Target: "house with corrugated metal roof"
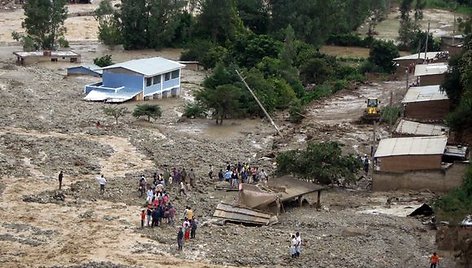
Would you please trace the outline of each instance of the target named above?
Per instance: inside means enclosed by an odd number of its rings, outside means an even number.
[[[433,124],[428,124],[407,120],[402,118],[396,125],[394,130],[392,134],[394,138],[395,137],[412,137],[429,136],[433,136],[448,135],[449,131],[449,128],[443,125]]]
[[[391,138],[381,140],[374,155],[373,190],[379,191],[404,189],[409,190],[421,190],[428,189],[434,191],[446,191],[461,185],[464,173],[468,165],[467,159],[468,153],[467,147],[457,146],[447,146],[447,136],[431,136],[427,137],[413,137]]]
[[[414,75],[416,77],[418,86],[439,85],[443,83],[446,73],[448,70],[448,63],[433,63],[431,64],[419,64],[415,66],[415,70]]]
[[[160,57],[154,57],[152,58],[138,59],[112,65],[102,68],[102,82],[92,84],[84,86],[84,92],[86,95],[84,99],[89,101],[122,102],[130,100],[140,100],[158,98],[172,96],[177,96],[180,94],[181,70],[185,65]]]
[[[446,93],[440,89],[440,85],[431,85],[429,86],[410,87],[404,97],[402,101],[404,109],[404,117],[421,121],[440,121],[444,119],[449,112],[450,106],[450,102]]]

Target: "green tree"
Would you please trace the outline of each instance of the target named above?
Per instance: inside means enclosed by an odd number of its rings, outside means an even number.
[[[122,40],[121,36],[120,23],[119,19],[120,15],[117,11],[115,11],[111,3],[111,0],[104,0],[100,2],[99,6],[94,13],[94,18],[99,22],[98,29],[98,39],[104,44],[110,46],[114,46],[120,44]]]
[[[66,30],[64,26],[64,22],[67,16],[66,0],[28,0],[23,4],[25,18],[22,24],[22,28],[24,28],[28,37],[32,39],[39,48],[52,50],[56,48],[56,43],[59,37],[63,36]]]
[[[393,64],[393,58],[399,57],[399,53],[398,49],[392,41],[388,41],[376,40],[372,44],[369,54],[368,61],[374,65],[377,66],[379,71],[390,73],[394,71],[395,67]]]
[[[282,45],[280,42],[267,35],[248,34],[239,37],[233,42],[230,50],[231,58],[240,66],[244,66],[245,68],[249,68],[254,67],[257,63],[261,61],[263,57],[277,57],[281,51]]]
[[[269,11],[267,6],[263,0],[237,0],[237,9],[240,17],[243,22],[245,27],[249,28],[250,30],[256,34],[266,34],[268,31],[270,18]]]
[[[104,114],[115,119],[115,124],[119,124],[118,123],[119,118],[123,117],[130,112],[128,110],[126,107],[122,107],[106,106],[107,107],[102,107]]]
[[[120,19],[121,21],[121,32],[123,44],[124,48],[128,50],[137,49],[142,49],[148,47],[148,40],[149,34],[147,30],[149,13],[146,3],[146,0],[122,0],[121,3]]]
[[[239,108],[239,102],[238,100],[241,94],[241,89],[233,85],[227,84],[217,86],[216,88],[206,88],[197,92],[196,99],[198,101],[208,109],[213,110],[213,115],[216,119],[216,124],[223,125],[223,120],[231,116],[231,117],[238,116],[240,111]]]
[[[292,150],[280,153],[276,158],[277,166],[277,173],[282,174],[293,174],[307,180],[324,184],[338,183],[342,178],[347,182],[354,181],[356,173],[361,166],[360,162],[352,155],[343,155],[341,148],[342,145],[336,142],[314,143],[310,142],[305,150]]]
[[[198,37],[202,38],[209,37],[215,43],[222,44],[228,40],[234,40],[237,34],[245,32],[244,31],[243,23],[237,13],[236,3],[235,0],[227,0],[223,1],[219,0],[202,0],[201,7],[201,12],[197,18],[197,25],[196,25]]]
[[[143,104],[141,105],[137,105],[133,111],[132,115],[137,118],[142,117],[140,116],[145,116],[147,117],[147,121],[151,122],[151,118],[155,120],[161,117],[162,115],[162,111],[160,106],[158,105],[147,104]]]
[[[170,46],[180,32],[189,31],[190,25],[186,25],[185,19],[187,19],[187,23],[191,24],[191,20],[188,20],[192,16],[184,16],[183,9],[187,1],[181,0],[148,0],[149,17],[148,22],[149,46],[158,49],[166,46]]]
[[[100,67],[104,67],[109,66],[114,64],[112,60],[112,56],[108,54],[101,57],[94,58],[93,63],[94,61],[94,64]]]
[[[420,26],[419,22],[423,17],[423,9],[426,4],[426,0],[401,0],[400,7],[401,16],[400,17],[399,40],[402,48],[410,49],[415,49],[412,45],[412,41],[416,39],[417,32],[420,32]],[[409,15],[413,12],[413,18]]]

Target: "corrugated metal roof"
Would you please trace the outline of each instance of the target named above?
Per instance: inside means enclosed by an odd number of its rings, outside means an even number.
[[[427,101],[443,100],[447,100],[448,98],[447,94],[445,92],[440,90],[440,85],[429,85],[431,86],[410,87],[405,95],[404,100],[403,98],[402,103],[422,102]]]
[[[415,67],[415,71],[414,75],[417,76],[435,75],[440,74],[447,72],[448,68],[448,64],[446,63],[436,63],[432,64],[417,64]]]
[[[394,58],[393,61],[405,60],[426,59],[431,59],[435,58],[438,54],[443,53],[449,53],[446,51],[441,51],[437,52],[427,52],[425,58],[425,53],[418,53],[400,57]]]
[[[91,101],[104,101],[114,103],[119,103],[127,101],[131,99],[137,95],[142,92],[142,89],[137,89],[121,88],[123,89],[119,89],[116,93],[108,90],[101,90],[95,89],[89,92],[85,98],[84,96],[84,100]]]
[[[103,71],[101,67],[92,63],[90,64],[85,64],[77,66],[69,67],[67,69],[68,71],[71,70],[82,68],[86,69],[98,74],[103,74]]]
[[[381,140],[375,153],[374,157],[400,156],[401,155],[434,155],[443,154],[445,150],[447,141],[447,137],[443,136],[436,136],[432,137],[417,137],[397,138],[393,138],[385,139]]]
[[[420,123],[412,121],[402,119],[398,125],[397,126],[395,130],[396,133],[412,135],[421,136],[435,136],[442,135],[450,129],[446,127],[441,125],[428,124]]]
[[[152,76],[165,73],[179,69],[180,69],[186,66],[175,61],[169,60],[162,57],[154,57],[150,58],[138,59],[119,63],[102,68],[104,70],[118,68],[122,68],[127,69],[134,72],[142,74],[145,76]]]

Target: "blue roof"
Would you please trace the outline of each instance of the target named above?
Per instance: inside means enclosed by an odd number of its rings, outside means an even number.
[[[122,68],[141,74],[145,76],[152,76],[165,73],[179,69],[180,69],[186,66],[175,61],[169,60],[165,58],[159,57],[154,57],[152,58],[138,59],[112,65],[102,68],[102,70],[112,69],[117,68]]]

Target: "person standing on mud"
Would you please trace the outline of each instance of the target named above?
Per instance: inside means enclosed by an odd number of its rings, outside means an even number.
[[[198,222],[196,218],[197,217],[193,217],[193,219],[191,221],[191,229],[190,238],[192,239],[196,238],[196,231],[198,226]]]
[[[212,180],[213,176],[213,166],[211,163],[209,166],[209,171],[208,175],[210,180]]]
[[[430,258],[430,268],[438,268],[439,262],[439,257],[435,251],[432,256]]]
[[[106,179],[104,177],[102,173],[98,179],[97,179],[99,183],[100,187],[100,193],[103,194],[105,190],[105,186],[107,183]]]
[[[179,227],[179,232],[178,230],[177,239],[178,249],[180,252],[183,248],[183,239],[184,235],[182,227]]]
[[[61,170],[58,176],[59,185],[59,189],[60,191],[62,187],[63,175],[63,171]]]
[[[143,230],[145,221],[146,217],[146,213],[145,210],[142,210],[140,215],[141,221],[141,227]]]
[[[195,182],[196,178],[193,168],[191,168],[189,173],[188,176],[190,184],[191,187],[194,188],[195,188]]]
[[[300,257],[301,249],[302,240],[299,232],[296,232],[295,236],[297,241],[297,244],[295,249],[296,251],[295,253],[296,257]]]

